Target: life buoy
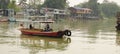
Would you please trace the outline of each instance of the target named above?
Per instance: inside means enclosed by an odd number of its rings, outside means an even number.
[[[65,35],[70,36],[71,36],[71,31],[69,30],[65,30],[64,33]]]

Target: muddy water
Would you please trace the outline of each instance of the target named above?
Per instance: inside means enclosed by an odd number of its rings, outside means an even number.
[[[120,54],[120,33],[115,31],[117,30],[114,28],[116,25],[115,19],[107,19],[103,20],[67,20],[67,23],[66,20],[61,21],[56,23],[53,23],[54,26],[52,27],[56,30],[69,29],[71,29],[72,33],[72,36],[70,37],[59,38],[41,37],[33,37],[25,35],[21,35],[21,32],[18,30],[17,29],[18,25],[22,22],[0,22],[0,54]],[[27,26],[27,23],[25,23],[25,26]],[[35,27],[39,27],[38,25],[36,22],[37,26]]]

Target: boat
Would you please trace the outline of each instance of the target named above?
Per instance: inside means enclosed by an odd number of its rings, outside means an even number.
[[[40,36],[53,37],[57,37],[62,38],[65,34],[67,36],[71,36],[71,31],[69,30],[59,31],[55,32],[51,31],[47,32],[49,31],[44,31],[41,29],[31,29],[25,28],[27,29],[20,29],[20,31],[21,31],[23,35],[27,35],[36,36]]]
[[[50,37],[57,37],[62,38],[65,34],[67,36],[71,36],[71,31],[67,29],[68,30],[58,31],[54,31],[51,29],[48,31],[47,31],[43,29],[29,28],[22,28],[21,26],[21,29],[19,29],[23,35],[26,35],[37,36]],[[53,23],[50,21],[48,22],[40,22],[43,23]],[[30,27],[31,27],[31,26],[30,25]]]
[[[29,25],[29,28],[24,28],[20,29],[21,33],[24,35],[38,36],[47,37],[58,37],[62,38],[64,35],[69,36],[71,36],[71,31],[69,30],[55,31],[54,31],[50,28],[48,29],[49,26],[48,25],[46,29],[42,29],[34,28],[33,26],[33,29],[31,25]],[[55,22],[54,21],[49,19],[47,15],[48,14],[45,14],[45,18],[41,18],[43,19],[41,20],[34,20],[28,19],[30,20],[26,21],[25,22],[32,23],[41,23],[41,24],[43,23],[47,24]],[[34,18],[38,17],[39,18],[40,17],[41,19],[40,15],[39,17],[37,16],[31,16],[29,15],[26,17],[30,18],[28,17],[33,17],[31,18],[36,17]],[[24,22],[24,21],[22,21],[20,22]],[[27,13],[29,13],[28,11]]]

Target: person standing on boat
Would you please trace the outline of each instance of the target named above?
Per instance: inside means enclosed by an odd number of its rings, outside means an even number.
[[[31,23],[29,26],[30,29],[33,29],[33,27]]]

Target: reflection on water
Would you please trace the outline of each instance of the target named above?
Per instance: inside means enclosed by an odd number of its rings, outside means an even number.
[[[25,36],[21,36],[21,46],[23,46],[25,48],[30,50],[29,54],[30,53],[31,54],[35,54],[39,52],[40,51],[45,51],[45,52],[53,50],[58,50],[62,51],[66,50],[66,48],[69,44],[71,41],[71,39],[69,38],[64,38],[60,39],[52,38],[38,37],[35,37],[31,36],[33,37]]]
[[[3,36],[18,36],[22,33],[20,31],[16,29],[17,25],[16,27],[16,22],[10,22],[12,23],[8,22],[1,22],[0,26],[1,24],[0,29],[0,35]]]
[[[116,40],[116,44],[120,46],[120,31],[117,31]]]
[[[73,20],[62,20],[52,24],[52,28],[55,30],[59,30],[70,29],[72,32],[72,36],[69,38],[65,37],[67,38],[58,39],[60,38],[41,37],[37,37],[24,35],[21,35],[21,32],[16,28],[18,27],[20,23],[23,23],[27,28],[30,23],[23,22],[0,22],[0,53],[5,54],[81,54],[79,53],[86,54],[120,54],[120,32],[116,32],[115,25],[116,27],[116,21],[115,19],[99,20],[75,20],[71,19]],[[40,27],[40,23],[32,23],[36,26],[35,27],[39,28]]]

